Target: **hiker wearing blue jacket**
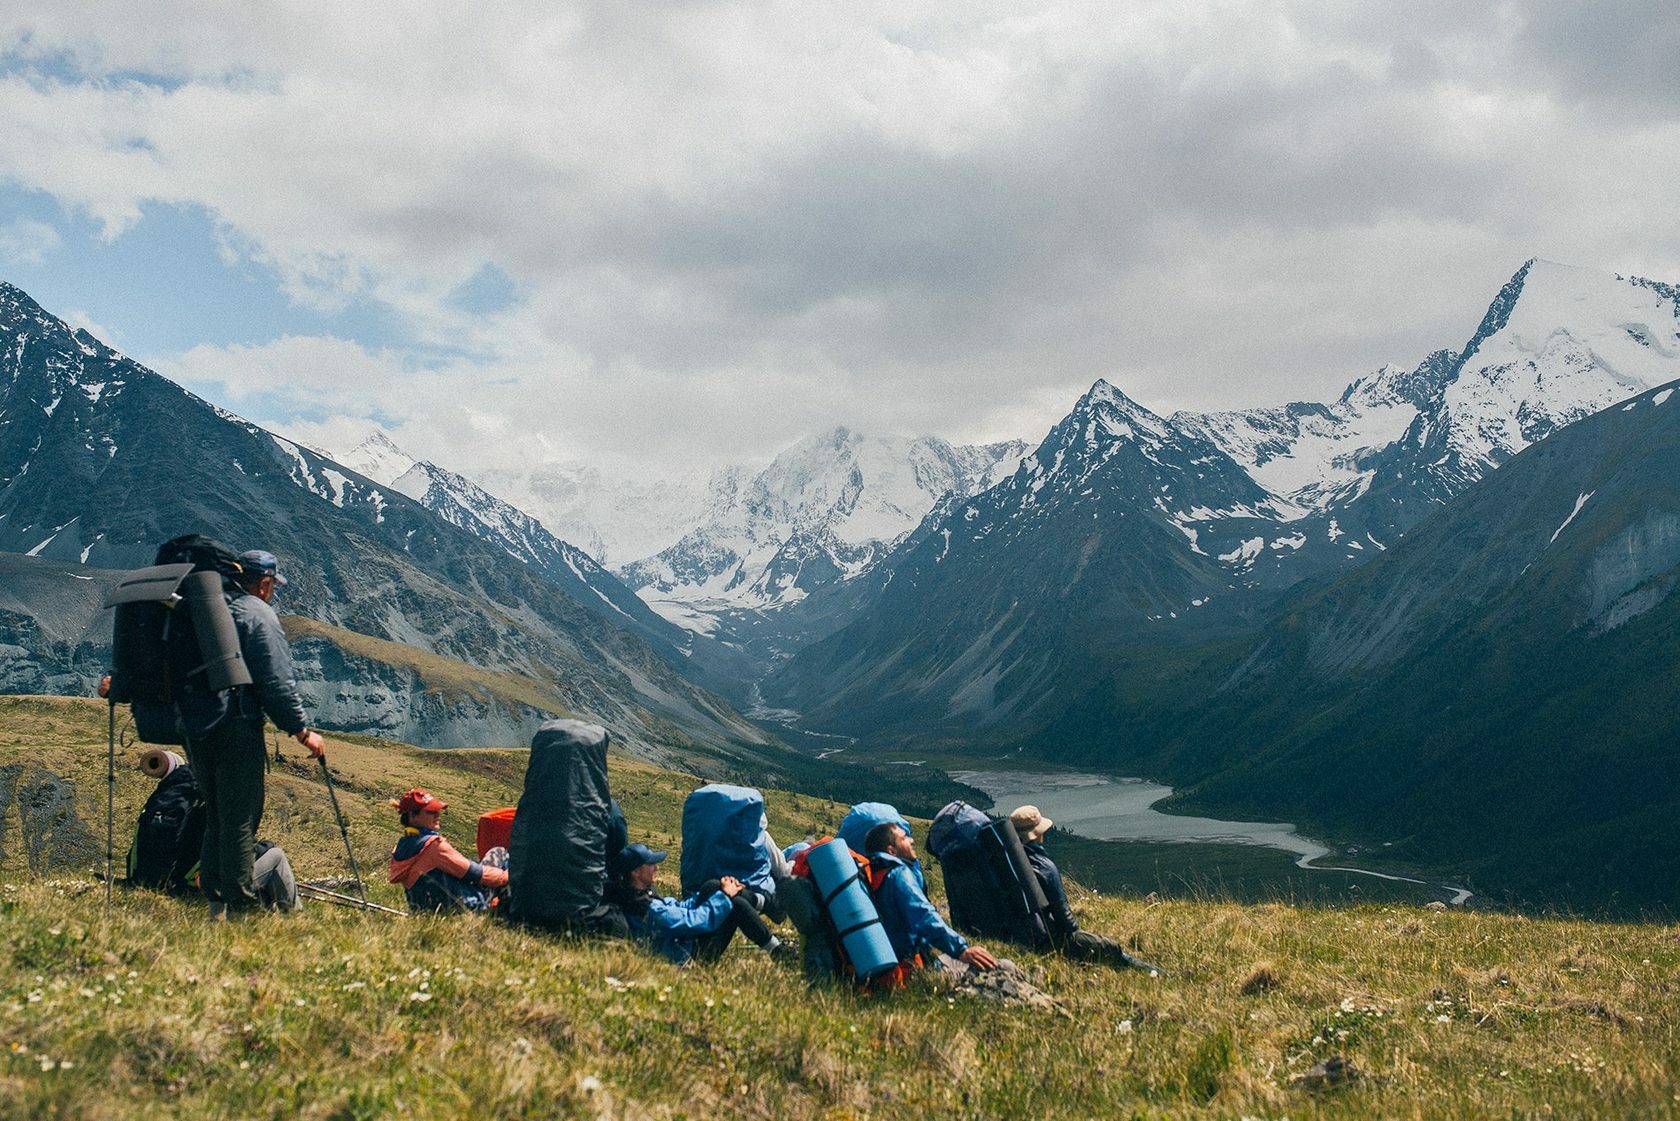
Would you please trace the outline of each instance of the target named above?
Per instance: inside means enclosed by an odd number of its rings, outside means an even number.
[[[605,900],[622,910],[632,934],[649,942],[654,949],[680,967],[696,959],[714,960],[721,955],[737,928],[763,950],[779,957],[786,949],[743,895],[745,889],[740,881],[730,875],[702,886],[701,890],[683,900],[654,894],[657,866],[668,854],[638,843],[623,848],[610,862],[611,877]]]
[[[874,903],[890,943],[901,964],[912,963],[925,947],[937,950],[981,970],[995,969],[998,963],[994,956],[983,947],[973,946],[945,923],[927,897],[913,869],[917,859],[913,839],[907,830],[895,822],[883,822],[870,829],[864,841],[870,863]]]

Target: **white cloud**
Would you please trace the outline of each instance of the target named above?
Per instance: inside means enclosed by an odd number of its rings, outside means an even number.
[[[56,230],[50,225],[28,218],[17,218],[0,226],[0,263],[15,265],[38,265],[60,247],[61,239]]]
[[[150,200],[206,206],[231,253],[272,264],[297,302],[329,311],[359,300],[387,305],[416,348],[380,353],[323,338],[183,356],[181,370],[282,415],[397,416],[439,461],[470,468],[524,453],[523,435],[579,457],[674,469],[761,452],[830,423],[965,436],[1038,435],[1095,376],[1109,376],[1156,408],[1227,406],[1332,394],[1365,369],[1462,342],[1496,288],[1531,254],[1680,280],[1680,233],[1669,196],[1680,175],[1680,103],[1669,52],[1641,47],[1616,79],[1623,34],[1581,32],[1567,5],[1527,2],[1473,9],[1427,0],[1401,8],[1333,3],[1003,3],[588,2],[473,5],[298,4],[204,19],[197,3],[124,4],[111,0],[0,16],[0,45],[25,63],[0,79],[0,177],[49,193],[120,233]],[[524,299],[493,317],[466,316],[446,296],[489,261],[509,275]],[[1672,6],[1633,1],[1596,7],[1605,27],[1672,44],[1680,24]],[[26,62],[69,57],[92,81],[67,81]]]

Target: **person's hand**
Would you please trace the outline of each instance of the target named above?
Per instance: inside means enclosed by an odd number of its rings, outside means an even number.
[[[960,955],[962,961],[974,967],[983,970],[991,970],[997,966],[997,960],[986,949],[976,946],[971,946]]]
[[[100,680],[97,687],[97,693],[100,698],[107,698],[109,695],[112,678],[110,674],[104,674]]]
[[[306,747],[313,758],[324,759],[324,740],[317,731],[306,728],[295,737],[300,744]]]
[[[732,899],[743,890],[743,885],[737,878],[730,876],[721,877],[720,887],[726,896]]]

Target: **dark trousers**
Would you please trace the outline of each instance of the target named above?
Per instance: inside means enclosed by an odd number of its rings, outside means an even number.
[[[193,740],[188,746],[191,764],[206,806],[206,824],[201,859],[201,883],[205,896],[232,909],[254,908],[262,904],[254,882],[253,866],[256,835],[263,811],[266,755],[261,721],[232,716],[222,722],[216,729]]]
[[[717,960],[723,954],[737,929],[750,941],[761,947],[768,945],[774,936],[759,911],[747,897],[751,888],[737,894],[732,900],[732,911],[717,930],[696,940],[695,957],[703,961]],[[722,888],[719,880],[710,880],[700,886],[698,894],[703,900]]]
[[[1128,953],[1121,944],[1107,937],[1079,929],[1058,939],[1055,943],[1056,951],[1073,960],[1119,968],[1143,965],[1140,961]]]

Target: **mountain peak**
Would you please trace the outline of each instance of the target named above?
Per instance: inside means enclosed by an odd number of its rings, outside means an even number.
[[[382,431],[377,430],[350,452],[335,458],[367,478],[386,486],[393,486],[420,462],[400,448]]]

